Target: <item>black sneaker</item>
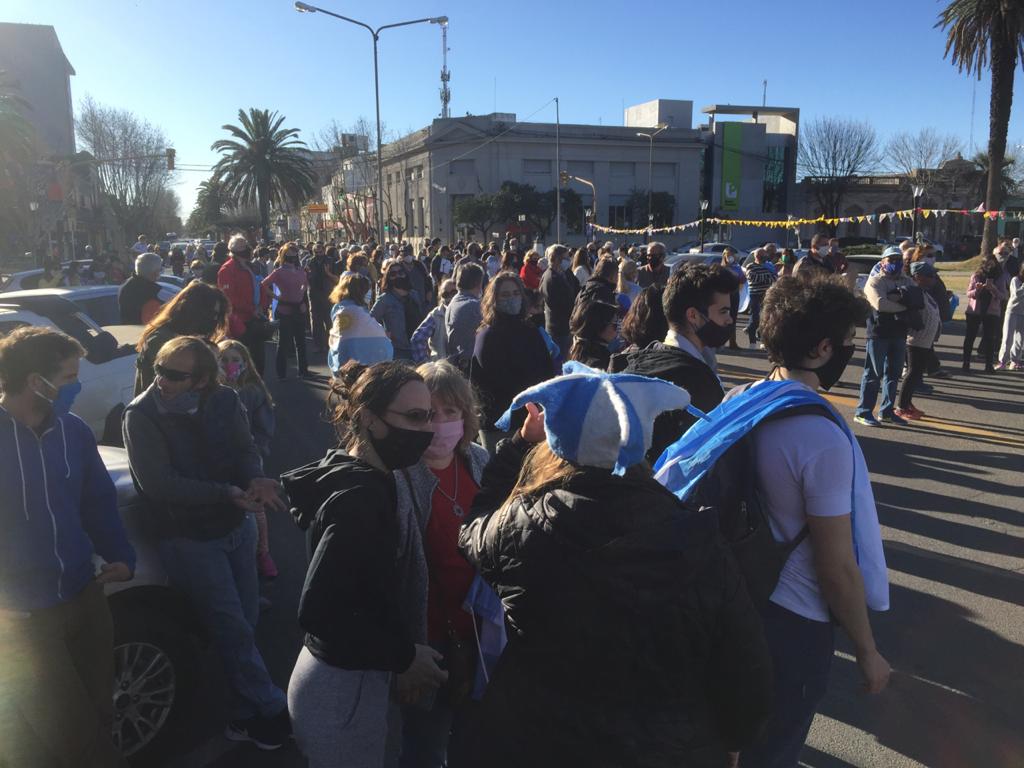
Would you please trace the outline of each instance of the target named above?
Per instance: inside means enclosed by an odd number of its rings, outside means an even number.
[[[229,723],[225,731],[225,737],[232,741],[241,742],[247,741],[252,743],[258,748],[265,751],[272,751],[281,748],[291,736],[292,732],[288,710],[284,709],[280,714],[268,718],[260,717],[254,717]]]

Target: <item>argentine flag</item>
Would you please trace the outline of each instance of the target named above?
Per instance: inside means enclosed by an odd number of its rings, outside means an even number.
[[[349,300],[344,300],[332,308],[332,326],[329,338],[328,365],[335,375],[348,360],[355,360],[366,365],[393,360],[393,347],[383,327],[370,314],[366,309]]]

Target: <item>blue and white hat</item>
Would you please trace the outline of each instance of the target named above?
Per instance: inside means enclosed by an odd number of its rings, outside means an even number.
[[[596,370],[577,362],[567,362],[563,368],[563,374],[521,392],[495,425],[501,430],[511,429],[511,412],[532,402],[545,409],[545,430],[549,447],[558,456],[575,464],[610,469],[617,475],[623,475],[627,468],[641,461],[650,447],[654,420],[662,411],[687,410],[700,417],[707,417],[691,405],[689,394],[681,388],[659,379],[629,374],[611,374]]]

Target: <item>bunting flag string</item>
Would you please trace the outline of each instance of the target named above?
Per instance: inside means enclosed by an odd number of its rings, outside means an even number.
[[[873,224],[877,222],[912,219],[915,213],[914,209],[880,213],[828,218],[821,216],[814,218],[789,218],[782,220],[765,220],[731,219],[708,217],[704,219],[705,224],[747,227],[759,227],[785,229],[808,225],[822,224],[834,226],[844,223],[860,223]],[[999,211],[940,209],[921,209],[916,210],[925,220],[931,216],[942,217],[949,215],[971,215],[978,214],[993,220],[997,219],[1019,221],[1024,221],[1024,212],[1016,211]],[[665,227],[617,228],[595,224],[590,225],[594,231],[611,234],[667,234],[678,233],[701,225],[700,219],[686,223]]]

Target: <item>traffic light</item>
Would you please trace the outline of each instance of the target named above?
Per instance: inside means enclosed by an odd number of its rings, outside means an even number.
[[[167,171],[175,171],[175,158],[176,150],[173,148],[167,148],[165,151],[166,153]]]
[[[561,185],[565,186],[569,184],[570,177],[567,171],[563,170],[559,170],[559,177]]]

